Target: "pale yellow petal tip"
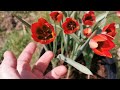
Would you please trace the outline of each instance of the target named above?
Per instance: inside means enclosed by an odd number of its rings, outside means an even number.
[[[89,43],[90,48],[92,48],[93,49],[98,47],[97,41],[96,43],[92,38]]]
[[[109,58],[112,58],[112,56],[109,56]]]
[[[108,56],[105,57],[112,58],[112,55],[110,55]]]

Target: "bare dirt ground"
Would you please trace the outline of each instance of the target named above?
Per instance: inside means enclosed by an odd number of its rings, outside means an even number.
[[[5,37],[6,33],[8,33],[13,30],[22,30],[23,28],[23,24],[14,17],[10,11],[6,12],[8,11],[1,11],[0,14],[0,49],[1,49],[5,40],[6,35]],[[28,17],[25,15],[22,17],[28,22],[33,22],[34,20],[34,18],[32,17]]]

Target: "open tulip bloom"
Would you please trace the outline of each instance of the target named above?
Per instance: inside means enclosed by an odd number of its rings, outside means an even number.
[[[52,61],[53,67],[57,66],[57,63],[61,60],[62,60],[67,63],[68,67],[68,71],[67,76],[68,78],[71,70],[72,73],[71,69],[71,65],[72,66],[81,72],[86,74],[89,75],[93,75],[91,71],[89,70],[90,68],[90,64],[94,54],[95,54],[109,58],[112,58],[112,54],[109,51],[115,47],[115,45],[113,41],[116,34],[116,23],[112,22],[110,22],[107,24],[106,22],[110,15],[110,12],[108,11],[105,12],[96,16],[96,12],[94,11],[50,11],[52,12],[48,12],[48,18],[46,19],[42,17],[39,18],[38,21],[30,25],[19,17],[17,15],[16,17],[22,22],[26,25],[30,27],[31,35],[33,39],[34,40],[39,43],[43,45],[45,50],[49,50],[53,51],[55,55],[53,60]],[[85,66],[77,62],[76,60],[82,53],[84,58],[84,59],[87,64]],[[120,16],[118,11],[116,15]]]

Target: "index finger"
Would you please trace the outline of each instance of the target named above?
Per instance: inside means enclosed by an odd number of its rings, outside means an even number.
[[[22,52],[18,58],[18,60],[17,65],[18,63],[17,68],[19,70],[23,68],[23,64],[24,65],[29,65],[30,62],[33,54],[34,53],[36,48],[36,44],[32,42],[31,43],[30,42]],[[24,66],[24,67],[28,67],[29,66]]]

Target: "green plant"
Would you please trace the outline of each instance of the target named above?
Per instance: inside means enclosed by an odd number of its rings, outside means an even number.
[[[45,50],[49,50],[48,49],[54,52],[55,56],[55,57],[52,61],[53,68],[56,66],[59,60],[63,60],[64,62],[68,63],[68,73],[66,78],[69,78],[71,71],[72,66],[82,72],[89,75],[93,75],[91,71],[88,69],[90,69],[91,61],[93,57],[94,53],[98,54],[98,55],[106,57],[111,58],[112,56],[109,51],[116,46],[115,45],[113,42],[113,40],[116,34],[116,29],[115,29],[117,24],[113,23],[106,24],[107,19],[109,18],[111,14],[116,14],[115,12],[111,12],[107,11],[96,16],[93,11],[88,12],[84,11],[64,11],[60,12],[57,11],[53,12],[47,12],[50,13],[50,17],[48,16],[47,20],[49,20],[49,22],[47,21],[43,18],[41,18],[36,22],[31,25],[22,19],[21,17],[15,15],[15,14],[13,15],[31,29],[32,38],[36,41],[41,43],[42,44],[43,44]],[[83,65],[75,61],[80,54],[83,54],[86,64],[86,66]],[[86,36],[85,35],[83,32],[86,28],[90,28],[92,30],[90,34],[87,30],[88,37]],[[61,47],[59,48],[58,49],[58,44]],[[60,51],[58,54],[58,50],[60,49]],[[108,45],[110,47],[107,47],[107,43]]]

